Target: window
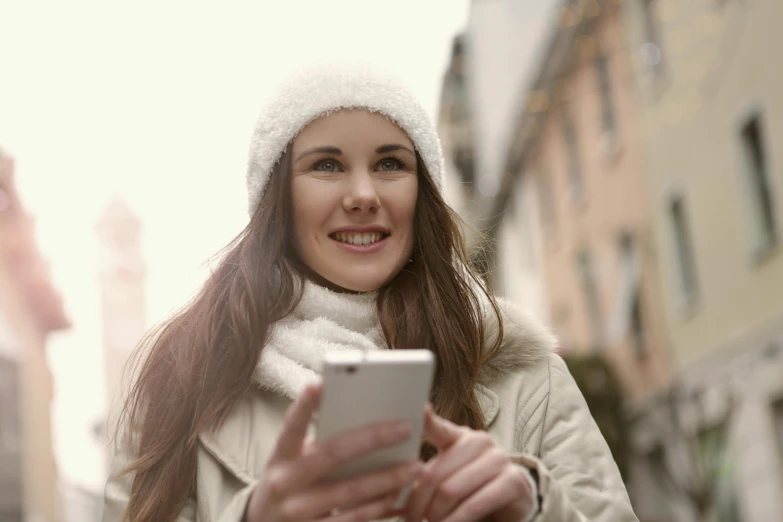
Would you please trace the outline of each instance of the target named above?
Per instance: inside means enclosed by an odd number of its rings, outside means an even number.
[[[647,353],[647,349],[640,297],[639,293],[637,292],[634,297],[632,304],[630,330],[631,342],[631,346],[634,352],[637,357],[642,357]]]
[[[658,15],[658,0],[641,0],[644,23],[644,42],[641,49],[642,59],[644,62],[655,75],[660,75],[663,71],[663,53],[661,44],[660,29]]]
[[[673,197],[670,203],[669,211],[677,265],[681,294],[686,307],[692,306],[695,302],[698,288],[695,263],[688,222],[688,218],[683,197],[678,195]]]
[[[748,207],[751,221],[754,255],[763,255],[777,243],[779,233],[776,219],[775,202],[770,183],[768,160],[765,148],[763,129],[760,114],[755,114],[743,124],[741,131],[741,139],[745,162],[744,180],[749,203]]]
[[[570,113],[566,110],[563,115],[563,133],[566,151],[569,188],[568,192],[573,203],[581,203],[584,199],[584,186],[582,176],[578,142],[575,125]]]
[[[577,267],[585,301],[585,307],[592,334],[592,339],[594,347],[601,347],[604,341],[600,295],[596,281],[592,257],[587,250],[582,250],[577,257]]]
[[[628,326],[631,346],[635,354],[640,357],[646,353],[646,343],[645,332],[642,314],[640,292],[640,265],[638,251],[634,242],[634,238],[631,233],[625,232],[620,235],[619,243],[620,253],[624,268],[626,281],[628,300],[625,306],[629,308],[629,315]]]
[[[602,128],[604,132],[614,132],[616,127],[615,115],[613,104],[612,84],[607,57],[603,53],[599,53],[595,61],[595,65],[602,107]]]
[[[782,458],[783,456],[783,398],[776,400],[773,406],[773,411],[775,427],[775,431],[777,438],[778,444],[778,448]]]
[[[618,284],[613,303],[613,311],[609,324],[609,339],[611,343],[629,341],[631,348],[637,357],[644,356],[646,348],[646,340],[642,314],[640,291],[641,259],[633,234],[629,231],[622,231],[618,237],[618,267],[616,271]]]

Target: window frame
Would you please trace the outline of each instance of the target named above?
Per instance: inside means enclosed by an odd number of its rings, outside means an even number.
[[[701,289],[698,265],[691,212],[686,195],[683,191],[674,191],[667,196],[665,208],[667,226],[672,252],[672,259],[675,273],[677,293],[679,298],[679,307],[683,313],[687,313],[695,309],[698,305]],[[678,226],[674,208],[679,204],[680,226]]]
[[[750,102],[740,111],[735,124],[733,139],[737,149],[740,190],[742,201],[743,218],[748,244],[749,256],[753,264],[759,264],[769,257],[781,245],[781,236],[783,232],[780,212],[776,209],[780,202],[780,192],[774,172],[774,149],[769,146],[769,126],[761,104]],[[746,133],[749,126],[755,123],[757,127],[758,140],[763,158],[763,163],[759,172],[747,142]],[[767,205],[763,204],[762,184],[768,200]],[[766,216],[765,206],[769,207],[769,223]],[[764,230],[769,227],[770,231]]]

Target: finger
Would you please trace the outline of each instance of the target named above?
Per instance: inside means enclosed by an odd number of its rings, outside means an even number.
[[[522,490],[510,472],[506,472],[501,475],[481,488],[459,505],[443,522],[470,522],[481,519],[505,507],[511,502],[522,495]],[[524,513],[519,517],[524,519]]]
[[[417,461],[397,466],[391,469],[362,476],[337,483],[318,486],[296,495],[286,500],[283,509],[285,514],[292,520],[312,520],[332,509],[344,511],[359,507],[375,499],[398,493],[405,486],[413,481],[421,473],[422,464]]]
[[[276,488],[281,491],[294,491],[302,489],[322,479],[343,464],[361,457],[381,448],[395,446],[407,440],[411,434],[411,429],[409,423],[402,421],[393,421],[374,425],[358,429],[338,436],[323,444],[314,446],[311,452],[305,454],[285,469],[283,473],[276,475]]]
[[[481,458],[469,463],[464,467],[442,482],[435,494],[426,513],[426,519],[430,522],[440,522],[450,514],[464,500],[497,477],[499,473],[508,463],[508,457],[501,450],[494,450],[484,454]]]
[[[440,451],[444,450],[454,443],[463,434],[463,429],[455,424],[439,416],[428,405],[426,412],[424,427],[424,438],[431,443]]]
[[[407,518],[408,522],[422,522],[434,498],[442,483],[448,479],[460,469],[477,460],[484,454],[492,450],[495,446],[490,436],[484,432],[466,431],[466,435],[455,444],[445,451],[439,454],[427,464],[421,477],[408,502],[407,510],[408,514]]]
[[[318,383],[307,386],[298,399],[288,409],[281,432],[278,436],[276,446],[270,457],[271,461],[287,460],[297,457],[300,452],[307,433],[307,429],[314,413],[317,409],[320,401],[322,385]]]
[[[379,520],[388,518],[393,514],[392,507],[398,495],[394,494],[382,498],[368,503],[354,509],[336,514],[335,516],[329,515],[318,519],[317,522],[368,522],[374,520]]]

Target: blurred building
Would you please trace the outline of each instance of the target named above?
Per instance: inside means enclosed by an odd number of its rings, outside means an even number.
[[[447,163],[446,196],[450,203],[460,214],[464,214],[469,205],[476,171],[474,125],[472,117],[472,108],[467,83],[465,37],[462,33],[453,39],[449,66],[444,75],[437,124],[445,159]]]
[[[474,198],[474,221],[488,232],[494,241],[492,285],[498,292],[523,302],[530,301],[529,294],[544,294],[536,300],[543,303],[565,351],[602,350],[617,369],[631,409],[639,409],[668,383],[667,344],[648,219],[640,137],[638,128],[629,49],[624,36],[623,19],[616,2],[567,2],[559,10],[537,60],[527,60],[531,73],[516,75],[528,78],[529,89],[520,91],[513,113],[517,115],[502,155],[496,193],[491,198],[485,193]],[[440,121],[446,149],[458,166],[470,139],[457,123],[447,127]],[[471,57],[469,74],[479,74],[481,61],[504,52],[502,47]],[[462,103],[475,106],[467,92],[461,95]],[[447,74],[444,90],[451,89],[452,76]],[[459,113],[449,107],[440,114]],[[457,168],[465,180],[464,168]]]
[[[103,489],[109,470],[112,457],[111,444],[115,431],[116,421],[129,380],[126,367],[132,353],[146,331],[145,301],[146,267],[142,256],[141,239],[142,226],[140,220],[128,205],[120,198],[114,198],[107,204],[96,226],[99,260],[97,277],[99,284],[100,317],[95,320],[100,322],[103,369],[100,377],[103,382],[102,395],[106,397],[105,410],[90,428],[90,455],[96,457],[83,465],[92,466],[88,475],[97,479],[82,482],[69,481],[62,484],[65,507],[65,522],[100,522],[103,512]]]
[[[48,267],[36,246],[33,219],[24,209],[15,190],[13,160],[0,150],[0,521],[59,522],[61,510],[57,485],[57,472],[53,455],[50,410],[52,399],[52,379],[46,359],[46,341],[49,334],[69,327],[60,297],[49,280]]]
[[[468,87],[460,97],[444,97],[444,103],[466,103],[471,109],[474,171],[461,179],[467,185],[464,215],[488,234],[495,249],[473,255],[489,266],[494,289],[513,298],[530,293],[545,306],[566,351],[601,351],[618,372],[626,400],[633,455],[628,487],[642,520],[783,521],[783,367],[783,254],[780,247],[783,222],[783,72],[769,62],[770,51],[781,48],[783,36],[776,26],[783,15],[783,3],[776,0],[682,2],[678,0],[563,0],[537,59],[525,61],[530,74],[497,74],[496,67],[479,65],[505,53],[512,40],[478,36],[494,15],[501,33],[513,17],[496,2],[473,2],[468,32],[459,43]],[[498,102],[516,116],[498,158],[480,160],[490,147],[478,137],[491,119],[485,115],[488,85],[502,85]],[[444,117],[440,122],[447,155],[459,166],[455,142],[468,149],[471,141]],[[516,108],[503,94],[515,78],[524,78]],[[500,135],[507,124],[496,118]],[[454,78],[447,73],[444,90]]]
[[[472,192],[470,218],[494,239],[492,286],[505,294],[539,292],[535,285],[521,283],[538,275],[546,282],[543,292],[552,322],[566,350],[601,349],[617,370],[627,399],[637,462],[628,485],[641,516],[651,520],[692,520],[710,513],[718,520],[783,520],[780,504],[783,409],[783,374],[780,344],[783,339],[782,260],[779,250],[783,183],[778,165],[783,138],[774,131],[783,123],[782,75],[764,59],[779,44],[772,21],[779,18],[783,4],[774,1],[685,3],[668,0],[566,0],[559,7],[557,20],[531,74],[493,191],[479,186]],[[483,74],[474,64],[494,54],[484,49],[468,58],[467,75]],[[724,431],[733,443],[716,453],[708,442]],[[479,119],[474,89],[468,89],[463,102],[473,107],[473,122]],[[672,436],[672,418],[686,417]],[[486,83],[509,81],[500,76],[483,78]],[[471,179],[482,179],[480,161]],[[697,450],[681,450],[678,438]],[[474,51],[469,37],[461,46]]]
[[[105,358],[105,367],[106,392],[109,399],[109,411],[107,415],[110,429],[127,387],[128,377],[125,373],[125,367],[133,351],[146,332],[145,291],[146,269],[141,249],[142,227],[140,219],[122,199],[114,198],[107,206],[97,228],[100,247],[100,280],[103,342]]]
[[[116,422],[129,381],[129,375],[125,372],[132,353],[146,331],[145,298],[146,266],[141,252],[142,228],[140,219],[122,199],[114,197],[107,205],[96,227],[99,251],[99,279],[102,340],[104,368],[103,372],[107,409],[103,417],[94,427],[94,443],[103,456],[98,474],[105,479],[108,475],[112,454],[111,439],[114,435]],[[66,484],[67,522],[97,522],[101,520],[103,509],[103,487],[84,484]]]
[[[694,393],[714,398],[702,405],[707,411],[703,424],[690,427],[696,433],[722,426],[729,432],[728,460],[722,468],[738,498],[738,519],[749,522],[783,520],[783,292],[783,73],[777,53],[783,48],[783,2],[776,0],[683,2],[679,0],[623,1],[629,42],[634,56],[634,80],[636,84],[655,249],[659,252],[665,320],[676,357],[679,380]],[[660,458],[673,461],[679,457],[666,450]]]
[[[521,304],[546,321],[548,310],[540,265],[533,249],[539,230],[515,214],[499,224],[511,254],[505,263],[495,263],[492,252],[483,248],[483,237],[473,231],[491,228],[499,223],[484,218],[486,208],[494,201],[499,189],[500,173],[504,164],[519,97],[530,74],[530,66],[536,59],[536,42],[547,29],[554,1],[522,2],[514,0],[498,0],[491,2],[477,0],[470,3],[470,12],[466,31],[454,40],[450,66],[445,75],[438,124],[447,163],[447,192],[450,202],[471,227],[466,233],[475,264],[492,270],[493,285],[497,293]]]
[[[566,354],[599,353],[609,362],[619,381],[631,440],[617,443],[620,449],[633,445],[629,454],[614,455],[625,464],[629,489],[638,510],[650,498],[648,485],[661,479],[647,471],[647,455],[658,446],[657,432],[637,419],[656,418],[661,409],[660,398],[669,384],[671,363],[670,344],[658,282],[660,269],[650,222],[652,210],[646,198],[646,178],[631,52],[626,38],[624,2],[586,0],[561,2],[531,72],[526,90],[522,90],[498,182],[498,193],[478,210],[480,222],[486,227],[494,243],[495,287],[508,294],[523,294],[537,287],[512,276],[522,258],[542,285],[550,321]]]
[[[518,215],[540,234],[530,234],[545,284],[551,321],[565,351],[602,351],[617,370],[629,408],[639,410],[668,383],[667,344],[658,289],[656,260],[651,247],[640,141],[632,85],[631,61],[622,26],[623,19],[615,2],[568,2],[559,10],[559,18],[545,42],[539,66],[520,107],[500,184],[501,190],[488,215]],[[496,246],[499,265],[507,264],[515,256],[513,238],[504,238],[504,227],[499,227]]]

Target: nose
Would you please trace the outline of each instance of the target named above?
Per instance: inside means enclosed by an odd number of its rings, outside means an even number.
[[[380,207],[380,203],[373,178],[369,172],[364,170],[351,173],[346,179],[347,184],[345,196],[343,201],[344,209],[349,212],[355,213],[366,212],[376,212]]]

